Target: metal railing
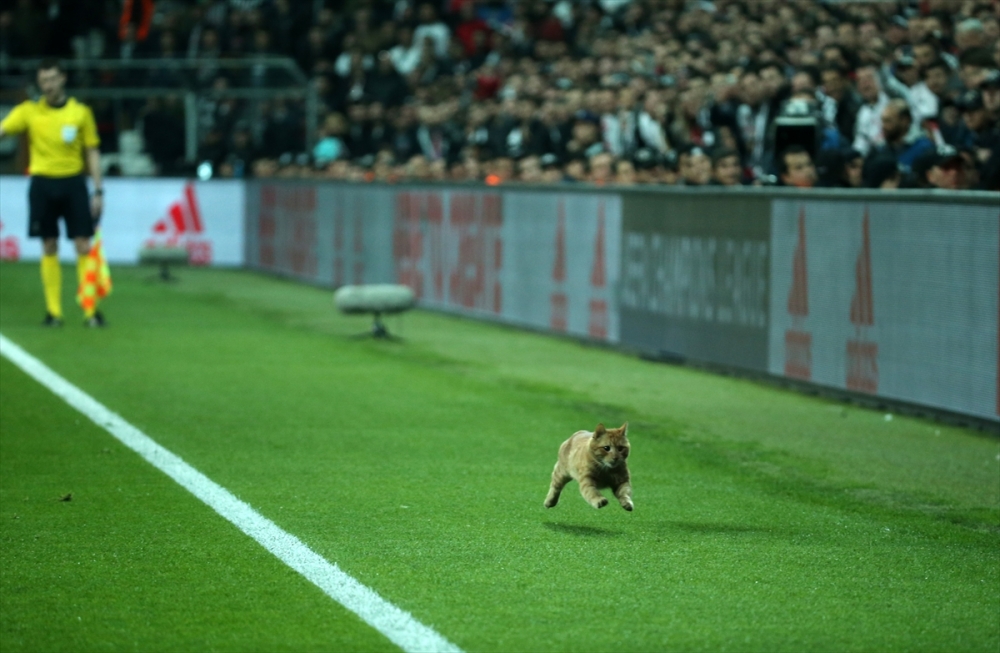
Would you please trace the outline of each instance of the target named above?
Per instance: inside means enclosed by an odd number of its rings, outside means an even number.
[[[106,59],[70,60],[60,63],[69,75],[67,93],[83,100],[110,100],[115,102],[116,127],[122,132],[123,102],[153,98],[183,98],[185,134],[185,159],[187,163],[195,163],[199,143],[198,102],[199,98],[248,100],[258,103],[275,99],[303,101],[305,112],[305,147],[310,151],[316,141],[319,106],[318,92],[292,58],[271,56],[252,56],[239,59],[198,58],[192,59],[138,59],[128,60]],[[0,95],[9,98],[25,93],[29,96],[38,96],[34,78],[40,59],[6,59],[0,65]],[[214,88],[212,82],[223,75],[231,85],[224,88]]]

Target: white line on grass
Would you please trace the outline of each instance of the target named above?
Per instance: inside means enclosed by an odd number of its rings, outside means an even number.
[[[297,538],[279,527],[132,425],[59,375],[0,333],[0,354],[149,462],[174,480],[328,595],[407,652],[445,652],[462,653],[459,648],[433,629],[419,622],[409,613],[395,606],[315,552]]]

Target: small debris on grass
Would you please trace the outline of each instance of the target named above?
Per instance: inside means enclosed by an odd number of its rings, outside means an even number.
[[[72,493],[68,493],[60,497],[59,501],[62,502],[67,502],[72,501],[73,497]]]
[[[888,413],[884,415],[884,420],[887,422],[892,421],[893,417],[893,415]]]

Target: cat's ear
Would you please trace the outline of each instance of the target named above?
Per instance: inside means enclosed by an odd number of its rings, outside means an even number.
[[[596,438],[606,433],[606,429],[603,423],[599,423],[595,429],[593,437]]]
[[[619,429],[621,433],[622,436],[627,436],[628,426],[628,422],[626,421]]]

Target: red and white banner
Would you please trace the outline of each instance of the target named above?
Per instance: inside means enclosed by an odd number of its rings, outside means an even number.
[[[239,181],[194,182],[176,179],[130,179],[110,178],[105,180],[104,209],[102,220],[105,250],[109,263],[138,263],[140,248],[161,245],[181,246],[188,249],[192,264],[238,266],[244,263],[244,183]],[[0,258],[36,260],[41,256],[41,240],[28,238],[28,177],[0,177]],[[60,256],[65,261],[75,260],[75,253],[71,245],[61,237]]]
[[[566,195],[542,192],[455,190],[410,190],[397,192],[394,225],[393,250],[398,282],[412,286],[423,305],[445,310],[482,315],[517,324],[617,343],[619,319],[610,291],[616,286],[620,267],[621,202],[619,196],[603,194]]]
[[[772,214],[769,372],[835,387],[963,412],[995,420],[1000,413],[1000,362],[998,358],[998,296],[1000,284],[1000,209],[966,204],[958,211],[941,211],[948,205],[929,203],[774,200]]]

